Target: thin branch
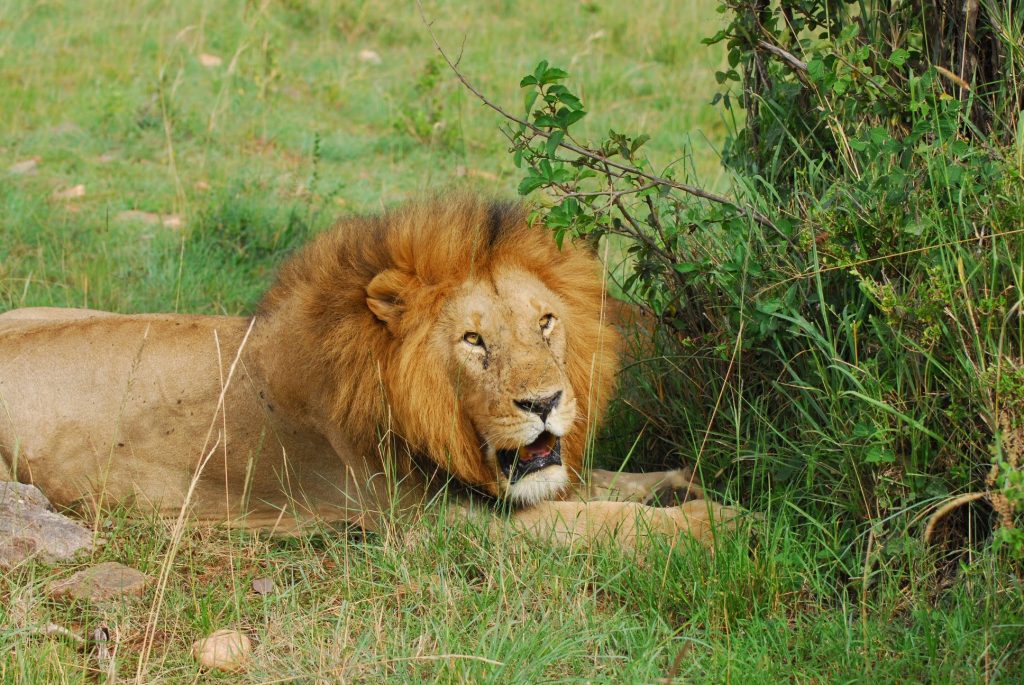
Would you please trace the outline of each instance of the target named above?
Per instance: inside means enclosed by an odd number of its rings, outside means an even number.
[[[634,236],[644,244],[650,250],[656,253],[667,264],[670,271],[677,280],[683,285],[682,274],[675,270],[672,266],[676,261],[672,255],[666,252],[665,248],[659,245],[644,232],[622,202],[620,197],[614,197],[611,201],[633,229]]]
[[[807,72],[807,63],[801,60],[791,53],[778,46],[763,40],[759,40],[757,46],[773,54],[781,59],[795,71],[799,72],[801,76]]]
[[[609,166],[630,174],[645,178],[659,185],[671,187],[691,195],[716,203],[732,207],[765,227],[781,232],[767,216],[753,209],[744,206],[728,198],[691,185],[682,183],[646,172],[634,166],[620,163],[610,159],[596,151],[585,148],[563,139],[558,146],[586,158]],[[448,55],[442,47],[432,29],[432,23],[427,20],[422,4],[416,0],[421,17],[435,48],[461,83],[478,99],[486,106],[505,118],[545,138],[550,138],[551,133],[536,126],[527,120],[514,116],[492,101],[480,91],[462,74],[457,65]]]
[[[650,195],[646,195],[644,198],[650,212],[650,219],[661,240],[664,245],[668,246],[668,241],[658,214]]]
[[[650,189],[659,187],[660,183],[654,182],[638,187],[619,190],[606,190],[587,192],[566,192],[563,197],[585,198],[596,197],[607,197],[612,200],[624,196],[643,192]]]

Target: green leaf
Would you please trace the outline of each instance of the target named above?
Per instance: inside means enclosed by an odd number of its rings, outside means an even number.
[[[851,433],[851,437],[859,439],[872,438],[879,432],[874,426],[862,423],[857,423]]]
[[[550,68],[545,70],[542,76],[538,79],[541,84],[545,84],[552,83],[556,81],[564,79],[568,77],[568,72],[559,68]]]
[[[909,52],[906,50],[901,48],[894,51],[889,57],[889,63],[896,68],[900,68],[905,64],[909,57]]]
[[[812,80],[820,82],[825,78],[826,70],[826,66],[821,58],[816,57],[807,62],[807,71]]]
[[[580,110],[583,106],[579,98],[570,93],[566,92],[559,97],[560,102],[572,110]]]
[[[883,145],[893,138],[887,129],[880,127],[872,127],[870,131],[871,141],[878,145]]]
[[[550,157],[554,156],[557,149],[564,137],[564,131],[556,131],[549,136],[546,145],[546,154]]]
[[[533,77],[536,83],[541,83],[541,80],[545,72],[547,71],[549,64],[547,60],[541,60],[537,65],[533,73]]]
[[[531,174],[524,178],[519,184],[517,189],[520,195],[527,195],[546,183],[545,179],[535,174]]]
[[[702,44],[707,45],[712,45],[726,38],[727,35],[725,30],[720,30],[712,36],[707,38],[702,39]]]
[[[582,119],[587,113],[583,110],[577,110],[575,111],[567,112],[567,113],[564,119],[564,127],[567,128]]]
[[[534,122],[537,127],[546,127],[551,128],[560,127],[560,122],[550,115],[537,113]]]
[[[531,113],[534,104],[538,95],[538,90],[532,90],[528,91],[524,94],[524,106],[526,114],[528,115]]]
[[[882,463],[891,463],[895,461],[895,456],[893,452],[889,450],[876,445],[869,448],[863,460],[867,463],[875,464]]]
[[[570,170],[560,167],[555,169],[549,178],[551,181],[559,183],[566,183],[572,180],[573,176]]]

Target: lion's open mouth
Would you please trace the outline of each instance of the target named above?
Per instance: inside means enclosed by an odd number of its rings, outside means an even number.
[[[497,450],[497,456],[500,467],[510,483],[515,483],[524,476],[549,466],[561,465],[561,443],[560,438],[544,430],[536,440],[517,449]]]

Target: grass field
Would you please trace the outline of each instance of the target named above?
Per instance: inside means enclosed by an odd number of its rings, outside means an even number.
[[[100,306],[124,311],[159,310],[237,312],[252,304],[286,249],[344,212],[368,210],[434,189],[466,184],[499,194],[514,192],[517,175],[498,130],[499,117],[470,99],[441,65],[414,5],[395,11],[390,3],[180,3],[154,10],[140,4],[125,12],[119,3],[6,3],[3,10],[0,74],[6,94],[0,107],[0,169],[38,158],[34,172],[3,178],[0,307],[43,304]],[[425,4],[440,39],[455,53],[464,42],[463,67],[471,78],[513,111],[520,108],[519,78],[544,57],[573,67],[594,114],[595,136],[623,117],[659,131],[655,159],[665,165],[696,148],[693,166],[711,183],[718,175],[713,142],[723,137],[717,111],[706,105],[718,56],[692,51],[717,19],[709,3],[664,1],[634,6],[565,3],[536,16],[508,3]],[[122,218],[132,210],[172,217],[171,227]],[[85,195],[62,200],[54,196],[81,185]],[[619,107],[636,105],[627,117]]]
[[[170,569],[165,593],[110,606],[68,604],[47,599],[45,584],[80,567],[27,564],[0,577],[0,681],[11,683],[107,683],[93,652],[44,630],[51,623],[85,633],[105,624],[116,647],[110,682],[332,683],[345,682],[655,683],[1022,682],[1024,588],[991,551],[974,550],[950,564],[909,549],[910,564],[889,564],[869,554],[854,565],[839,527],[778,499],[752,537],[724,540],[716,550],[652,548],[631,555],[609,548],[567,551],[487,537],[472,528],[435,528],[416,538],[322,534],[281,541],[216,530],[189,530],[174,554],[166,523],[130,519],[121,511],[93,523],[108,543],[85,564],[115,559],[151,574]],[[510,196],[519,180],[495,115],[470,98],[441,65],[414,4],[374,1],[204,3],[186,0],[176,3],[2,2],[0,10],[0,310],[29,305],[87,306],[118,311],[248,312],[289,250],[345,212],[369,210],[439,188],[464,185]],[[729,126],[709,104],[722,54],[699,43],[719,26],[715,0],[673,0],[546,3],[425,2],[438,36],[478,87],[515,112],[522,105],[518,81],[540,58],[568,67],[592,114],[583,123],[598,138],[612,125],[651,132],[650,155],[657,167],[673,164],[702,187],[726,188],[717,158]],[[252,663],[243,675],[200,674],[188,651],[193,641],[223,626],[245,629],[256,642]],[[276,588],[264,596],[250,590],[257,578],[271,578]]]

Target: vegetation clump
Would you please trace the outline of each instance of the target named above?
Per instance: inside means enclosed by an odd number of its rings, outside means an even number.
[[[1019,384],[1024,361],[1024,227],[1024,148],[1020,138],[1024,28],[1017,14],[1002,3],[826,2],[753,2],[722,3],[728,24],[705,42],[727,47],[728,64],[715,76],[722,88],[713,100],[736,125],[721,157],[734,182],[728,198],[699,189],[682,164],[655,169],[644,155],[647,133],[611,131],[597,143],[585,139],[573,128],[587,113],[582,99],[567,86],[568,74],[543,62],[522,80],[526,110],[506,130],[516,162],[525,170],[520,193],[544,192],[546,220],[558,234],[597,240],[606,235],[625,256],[620,289],[660,322],[659,354],[634,366],[633,402],[650,426],[640,462],[695,454],[707,478],[725,484],[753,507],[784,489],[792,503],[834,517],[853,563],[868,543],[896,546],[921,533],[930,515],[956,496],[974,492],[972,515],[940,528],[949,535],[981,522],[981,538],[993,524],[1019,560],[1024,552],[1016,515],[1021,498],[1019,458],[1007,459],[1008,446],[1017,444],[1024,407]]]

